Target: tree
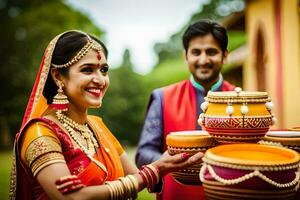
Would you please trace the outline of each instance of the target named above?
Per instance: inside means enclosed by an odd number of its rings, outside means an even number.
[[[155,44],[154,49],[158,56],[158,62],[156,66],[157,68],[163,62],[174,59],[178,58],[182,52],[183,48],[181,38],[188,25],[193,23],[201,19],[210,19],[214,20],[219,21],[228,15],[234,12],[238,12],[244,9],[244,0],[212,0],[214,1],[209,1],[205,4],[201,4],[197,12],[192,15],[188,23],[182,27],[179,31],[175,33],[169,38],[167,42]]]
[[[66,5],[60,0],[36,1],[9,1],[7,0],[0,13],[1,17],[1,31],[0,44],[1,42],[0,53],[1,57],[0,62],[0,79],[1,91],[5,91],[0,96],[1,111],[0,109],[0,130],[7,130],[11,133],[12,139],[19,128],[28,98],[43,54],[48,42],[56,35],[66,30],[73,29],[79,29],[94,34],[99,37],[105,34],[95,26],[89,18],[79,12],[72,9]]]
[[[132,145],[137,143],[143,121],[145,106],[146,98],[145,100],[144,85],[141,76],[137,74],[133,71],[130,56],[130,51],[126,49],[123,55],[123,62],[119,68],[111,70],[111,73],[109,73],[110,79],[110,86],[106,95],[103,101],[103,107],[98,111],[100,115],[113,133],[124,144],[128,143]]]

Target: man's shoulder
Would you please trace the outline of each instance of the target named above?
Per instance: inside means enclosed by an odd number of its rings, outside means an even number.
[[[236,86],[233,84],[232,84],[229,82],[225,80],[223,80],[222,87],[222,91],[230,91],[234,90]]]
[[[159,97],[157,96],[161,97],[164,91],[171,90],[181,87],[190,81],[188,80],[181,80],[183,81],[176,82],[162,87],[154,89],[152,92],[152,97]]]
[[[169,85],[165,86],[161,88],[162,90],[175,88],[180,87],[181,87],[189,82],[189,80],[181,80],[183,81],[176,82]]]

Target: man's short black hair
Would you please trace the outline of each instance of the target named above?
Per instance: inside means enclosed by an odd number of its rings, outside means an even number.
[[[201,20],[195,23],[190,25],[186,30],[182,38],[183,45],[185,50],[187,51],[188,49],[190,40],[198,36],[204,36],[208,34],[212,34],[212,35],[216,40],[224,53],[227,49],[228,42],[228,38],[226,29],[218,23],[214,21],[205,19],[206,20]]]

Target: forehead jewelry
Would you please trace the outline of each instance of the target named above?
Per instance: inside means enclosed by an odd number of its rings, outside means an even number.
[[[52,66],[56,68],[61,68],[68,67],[76,63],[87,54],[90,49],[92,49],[96,51],[97,53],[97,58],[100,65],[101,56],[100,51],[101,53],[102,48],[100,44],[92,39],[91,37],[87,35],[87,42],[79,52],[68,62],[64,64],[59,65],[55,64],[52,63]]]
[[[101,46],[96,42],[95,41],[92,47],[92,49],[96,51],[97,53],[98,67],[100,66],[101,56],[101,50],[102,50]]]

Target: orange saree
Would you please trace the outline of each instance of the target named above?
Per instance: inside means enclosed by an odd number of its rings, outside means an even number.
[[[68,167],[71,173],[78,176],[82,183],[88,186],[95,185],[100,185],[107,181],[115,180],[119,177],[124,175],[122,165],[120,160],[120,156],[124,151],[120,144],[105,126],[100,118],[93,116],[88,116],[88,123],[95,135],[100,146],[97,151],[92,160],[80,149],[73,144],[71,137],[54,122],[45,118],[38,118],[30,120],[24,127],[20,134],[16,143],[16,152],[21,152],[24,156],[23,150],[30,145],[29,141],[27,146],[22,142],[28,131],[25,131],[31,126],[35,126],[38,121],[40,133],[36,134],[40,136],[46,132],[50,131],[46,129],[51,129],[52,133],[51,137],[55,137],[59,140],[61,147],[63,156]],[[47,199],[47,196],[35,178],[30,168],[19,153],[16,153],[16,163],[19,168],[18,172],[23,176],[17,176],[18,182],[22,184],[17,187],[17,198],[20,197],[24,198],[25,191],[23,186],[26,185],[26,192],[28,196],[28,199]],[[34,151],[38,150],[39,146],[38,145]],[[31,138],[33,142],[37,138]],[[102,164],[106,170],[102,169]]]
[[[113,180],[123,175],[123,171],[120,159],[120,156],[124,150],[116,139],[106,127],[100,118],[93,116],[88,116],[88,125],[94,134],[99,145],[93,157],[89,157],[79,148],[75,146],[70,136],[54,122],[43,117],[45,113],[49,110],[46,100],[43,94],[46,80],[50,70],[52,55],[56,45],[57,41],[63,33],[54,38],[49,44],[44,54],[27,106],[19,133],[16,136],[14,151],[13,164],[11,173],[10,188],[9,195],[11,199],[20,199],[24,200],[35,199],[48,199],[42,188],[36,179],[36,175],[40,169],[50,164],[58,162],[65,162],[71,173],[77,175],[85,185],[97,185],[101,184],[105,181]],[[32,166],[34,162],[26,162],[26,157],[37,156],[33,159],[37,160],[43,156],[40,152],[51,148],[55,150],[47,153],[53,155],[44,159],[40,159],[43,165],[35,165],[36,174],[33,171]],[[32,134],[36,137],[31,137],[28,130],[39,130],[38,134]],[[31,151],[26,155],[27,151],[26,145],[30,146]],[[26,140],[24,147],[26,154],[22,153],[23,143]],[[46,136],[43,138],[43,133]]]

